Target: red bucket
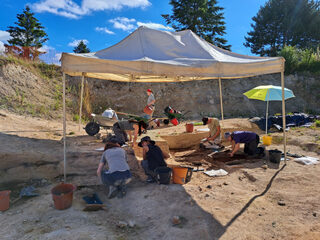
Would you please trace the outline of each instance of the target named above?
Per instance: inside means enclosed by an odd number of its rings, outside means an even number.
[[[0,211],[5,211],[9,209],[10,203],[10,195],[11,191],[10,190],[6,190],[4,191],[0,191]]]
[[[192,133],[194,129],[194,125],[191,123],[187,123],[186,126],[186,132],[191,133]]]
[[[63,210],[71,207],[72,205],[73,196],[73,192],[76,190],[76,186],[75,186],[71,184],[61,183],[51,189],[52,196],[54,203],[55,208],[59,210]]]
[[[169,121],[175,126],[177,126],[179,123],[177,119],[175,118]]]

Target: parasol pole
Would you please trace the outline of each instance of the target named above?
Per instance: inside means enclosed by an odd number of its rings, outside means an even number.
[[[267,92],[267,101],[266,116],[266,135],[268,132],[268,113],[269,103],[269,99],[270,89],[268,89]]]

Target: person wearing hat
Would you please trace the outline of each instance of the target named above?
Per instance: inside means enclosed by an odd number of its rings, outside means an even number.
[[[235,131],[231,133],[227,131],[224,135],[225,139],[226,139],[231,142],[232,146],[232,150],[229,154],[232,158],[236,152],[240,149],[240,144],[243,143],[245,144],[244,148],[244,152],[248,155],[254,156],[262,152],[258,149],[258,145],[260,141],[260,139],[259,135],[253,132],[249,131]]]
[[[202,119],[203,125],[208,125],[209,131],[209,136],[206,138],[202,140],[202,144],[206,147],[212,146],[213,147],[219,148],[220,146],[221,140],[220,136],[221,130],[220,124],[218,119],[216,118],[203,117]]]
[[[97,170],[97,174],[102,183],[109,187],[109,191],[108,198],[114,198],[118,193],[120,197],[123,197],[126,193],[125,189],[125,185],[130,182],[132,177],[129,166],[127,162],[127,156],[125,150],[120,147],[121,143],[116,136],[113,136],[108,139],[104,149],[104,153],[103,153]],[[105,165],[109,166],[107,170],[104,169]]]
[[[155,101],[156,101],[153,93],[151,89],[147,89],[148,100],[147,101],[147,105],[152,111],[152,113],[148,115],[148,118],[151,119],[155,110]]]
[[[155,172],[153,171],[159,167],[167,167],[167,165],[165,161],[165,158],[169,158],[169,155],[161,150],[156,144],[155,146],[155,141],[151,140],[152,139],[148,136],[144,137],[143,137],[138,145],[138,146],[143,148],[143,161],[141,162],[141,166],[142,166],[144,170],[146,175],[148,176],[147,181],[148,182],[150,183],[155,182]]]

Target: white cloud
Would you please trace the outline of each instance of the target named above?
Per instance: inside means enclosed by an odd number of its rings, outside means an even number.
[[[9,32],[0,30],[0,41],[6,41],[10,39],[11,38]]]
[[[140,28],[140,26],[145,26],[149,28],[163,30],[174,30],[171,27],[162,25],[163,24],[148,22],[149,23],[137,22],[137,24]]]
[[[77,4],[74,0],[42,0],[31,5],[32,9],[36,12],[47,12],[69,18],[76,19],[82,16],[87,15],[95,11],[114,10],[120,10],[125,7],[132,8],[146,8],[152,4],[147,0],[89,0],[82,0],[81,4]]]
[[[89,42],[89,41],[85,39],[81,39],[79,40],[75,40],[71,42],[68,43],[68,46],[75,47],[77,47],[80,42],[81,41],[85,42],[83,43],[87,45]]]
[[[113,23],[113,27],[117,29],[120,29],[124,31],[130,31],[136,28],[137,28],[136,23],[135,25],[136,21],[135,19],[129,19],[125,17],[117,17],[117,18],[109,20],[110,23]]]
[[[0,42],[0,56],[3,55],[4,55],[5,51],[4,43],[1,41]]]
[[[47,45],[44,45],[43,47],[39,49],[41,51],[46,53],[40,55],[40,59],[44,62],[48,64],[51,64],[60,65],[61,52],[56,50],[55,48]]]
[[[99,32],[103,32],[109,34],[116,34],[108,29],[109,28],[103,27],[96,27],[95,30]]]

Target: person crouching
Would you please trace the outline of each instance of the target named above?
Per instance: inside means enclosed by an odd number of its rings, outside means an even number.
[[[231,133],[226,131],[225,135],[225,139],[226,139],[231,142],[232,146],[232,150],[229,154],[230,157],[233,157],[236,152],[240,149],[240,144],[243,143],[245,144],[244,149],[244,153],[245,153],[250,156],[254,156],[252,157],[258,156],[261,154],[263,157],[263,149],[258,148],[258,145],[260,141],[260,139],[259,135],[253,132],[249,131],[235,131]]]
[[[125,150],[120,146],[120,142],[114,135],[108,139],[104,149],[104,153],[102,155],[97,171],[97,176],[101,179],[102,183],[109,187],[109,191],[108,198],[112,198],[116,196],[123,197],[126,193],[126,184],[130,182],[132,177],[127,160],[127,156]],[[108,166],[108,170],[104,170],[104,166],[107,164]]]
[[[141,162],[141,166],[142,166],[144,170],[146,175],[148,176],[147,181],[149,183],[156,182],[155,177],[156,175],[155,170],[160,167],[167,167],[167,165],[164,159],[169,157],[169,155],[161,150],[156,144],[155,146],[155,141],[151,140],[152,139],[149,136],[143,137],[138,145],[138,146],[143,148],[143,161]]]

